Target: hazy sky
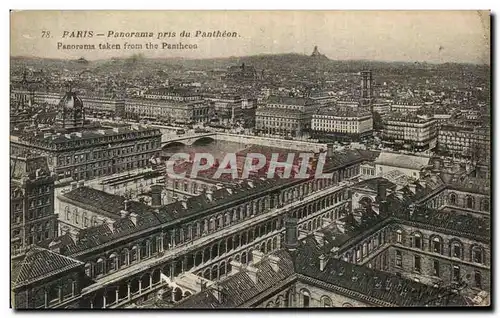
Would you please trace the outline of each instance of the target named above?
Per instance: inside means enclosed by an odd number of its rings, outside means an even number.
[[[467,11],[178,11],[26,11],[11,13],[11,56],[32,56],[73,59],[83,57],[91,60],[127,56],[138,52],[150,57],[175,57],[198,58],[240,56],[267,53],[311,53],[316,44],[321,52],[331,59],[361,59],[397,61],[459,62],[490,63],[490,27],[489,12]],[[57,48],[58,41],[65,45],[71,44],[128,43],[145,44],[149,42],[175,44],[181,42],[185,44],[197,44],[197,50],[62,50]],[[107,35],[108,31],[123,32],[154,32],[154,38],[118,39],[96,36],[97,32]],[[208,32],[215,30],[237,32],[240,36],[236,38],[193,38],[197,30]],[[94,31],[94,37],[90,39],[62,39],[63,31]],[[157,40],[157,32],[177,32],[177,37]],[[191,32],[191,38],[180,38],[179,33],[183,30]],[[42,38],[43,30],[50,31],[51,38]]]

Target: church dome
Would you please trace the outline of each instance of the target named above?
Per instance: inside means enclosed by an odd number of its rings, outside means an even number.
[[[62,106],[67,109],[70,108],[76,109],[79,108],[83,108],[83,102],[80,97],[77,96],[75,92],[69,91],[68,91],[60,101],[58,106]]]

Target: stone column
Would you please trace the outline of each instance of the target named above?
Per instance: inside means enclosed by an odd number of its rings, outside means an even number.
[[[131,286],[130,282],[127,282],[127,299],[130,300],[131,298],[131,293],[130,288],[131,290]]]

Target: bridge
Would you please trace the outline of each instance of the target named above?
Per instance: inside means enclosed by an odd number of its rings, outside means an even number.
[[[187,133],[183,135],[177,135],[171,132],[167,134],[165,132],[162,136],[162,149],[166,151],[169,147],[180,146],[189,146],[200,142],[221,141],[233,142],[241,144],[260,145],[264,146],[282,148],[300,151],[308,151],[319,152],[321,149],[326,150],[326,144],[304,141],[280,139],[259,136],[243,135],[219,132],[199,133]]]

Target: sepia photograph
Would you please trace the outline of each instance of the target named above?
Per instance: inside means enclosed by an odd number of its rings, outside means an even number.
[[[90,11],[10,10],[9,130],[10,218],[10,307],[14,310],[78,310],[126,309],[139,310],[305,309],[350,310],[387,307],[388,311],[400,308],[492,310],[492,167],[491,12],[486,10],[410,11],[240,11]]]

